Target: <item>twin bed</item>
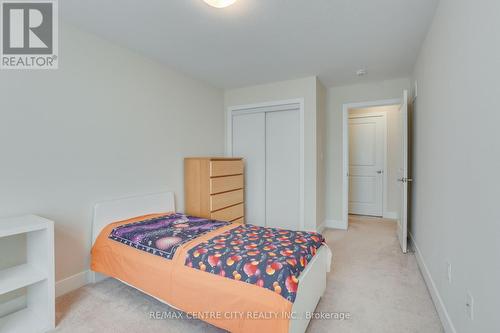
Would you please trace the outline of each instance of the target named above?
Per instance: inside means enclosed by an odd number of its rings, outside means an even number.
[[[94,283],[106,277],[113,277],[173,307],[230,332],[305,332],[312,313],[326,288],[326,275],[330,269],[331,253],[320,234],[309,232],[298,232],[189,217],[176,213],[173,192],[160,193],[99,203],[95,208],[92,232],[93,241],[91,267]]]

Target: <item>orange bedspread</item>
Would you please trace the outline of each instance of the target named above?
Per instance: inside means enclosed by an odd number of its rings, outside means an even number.
[[[197,238],[179,247],[172,260],[159,257],[112,240],[108,238],[113,228],[117,226],[163,215],[164,213],[138,217],[124,221],[112,223],[102,230],[92,249],[91,264],[91,270],[119,279],[185,312],[198,316],[202,316],[204,321],[231,332],[288,332],[289,320],[285,314],[290,314],[293,304],[276,293],[264,288],[190,268],[184,265],[187,251],[198,244],[238,225],[228,225]]]

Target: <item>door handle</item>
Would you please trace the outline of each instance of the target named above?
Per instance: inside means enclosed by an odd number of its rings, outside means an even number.
[[[403,183],[412,182],[413,182],[413,179],[412,178],[408,178],[402,177],[404,178],[399,178],[396,180]]]
[[[383,174],[383,170],[379,170],[378,169],[377,174]]]

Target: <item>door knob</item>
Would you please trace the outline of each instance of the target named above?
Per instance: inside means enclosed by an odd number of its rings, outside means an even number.
[[[383,172],[383,170],[379,170],[378,169],[377,174],[382,174]]]

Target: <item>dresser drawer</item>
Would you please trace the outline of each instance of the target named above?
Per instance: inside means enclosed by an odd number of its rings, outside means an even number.
[[[244,194],[243,189],[222,193],[214,195],[211,195],[210,200],[210,210],[213,211],[219,210],[243,202],[244,198]]]
[[[237,223],[244,224],[245,224],[245,220],[244,217],[240,217],[242,218],[239,218],[231,222]]]
[[[239,175],[235,176],[229,176],[218,178],[214,178],[210,179],[210,193],[212,194],[240,189],[242,189],[244,185],[244,180],[243,175]]]
[[[230,161],[224,160],[226,161],[210,161],[210,176],[213,177],[242,174],[243,172],[243,160],[228,160]]]
[[[244,207],[243,203],[230,207],[214,212],[211,213],[211,218],[216,220],[227,221],[232,221],[241,217],[244,216]]]

